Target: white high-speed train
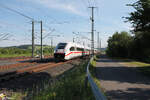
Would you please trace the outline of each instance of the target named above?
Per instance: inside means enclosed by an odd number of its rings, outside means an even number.
[[[78,57],[89,55],[90,55],[90,48],[88,47],[86,47],[82,45],[75,43],[70,42],[66,43],[59,43],[56,47],[54,51],[54,58],[63,60],[67,60],[72,59]]]

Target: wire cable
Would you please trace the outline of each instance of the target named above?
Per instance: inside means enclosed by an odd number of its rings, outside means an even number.
[[[34,19],[20,12],[8,7],[1,4],[0,3],[0,7],[4,8],[8,10],[18,14],[22,16],[31,20],[35,20]]]

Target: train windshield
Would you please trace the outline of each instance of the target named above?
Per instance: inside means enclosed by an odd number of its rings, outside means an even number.
[[[59,43],[58,46],[57,50],[58,49],[64,49],[66,47],[67,43]]]

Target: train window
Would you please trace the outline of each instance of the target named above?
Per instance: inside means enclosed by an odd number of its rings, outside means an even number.
[[[80,48],[77,48],[77,51],[80,51]]]
[[[82,48],[77,48],[77,51],[84,51],[84,49]]]
[[[68,43],[59,43],[58,45],[58,49],[64,49],[67,44]]]
[[[75,47],[71,47],[70,50],[71,51],[75,51]]]

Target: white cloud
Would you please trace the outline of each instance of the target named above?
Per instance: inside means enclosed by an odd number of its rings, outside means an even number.
[[[64,2],[61,2],[61,0],[36,0],[38,1],[34,1],[36,2],[43,5],[43,6],[54,9],[61,10],[74,14],[82,16],[86,16],[86,12],[85,14],[83,10],[84,10],[84,9],[81,4],[78,4],[78,2],[66,2],[68,3]]]

